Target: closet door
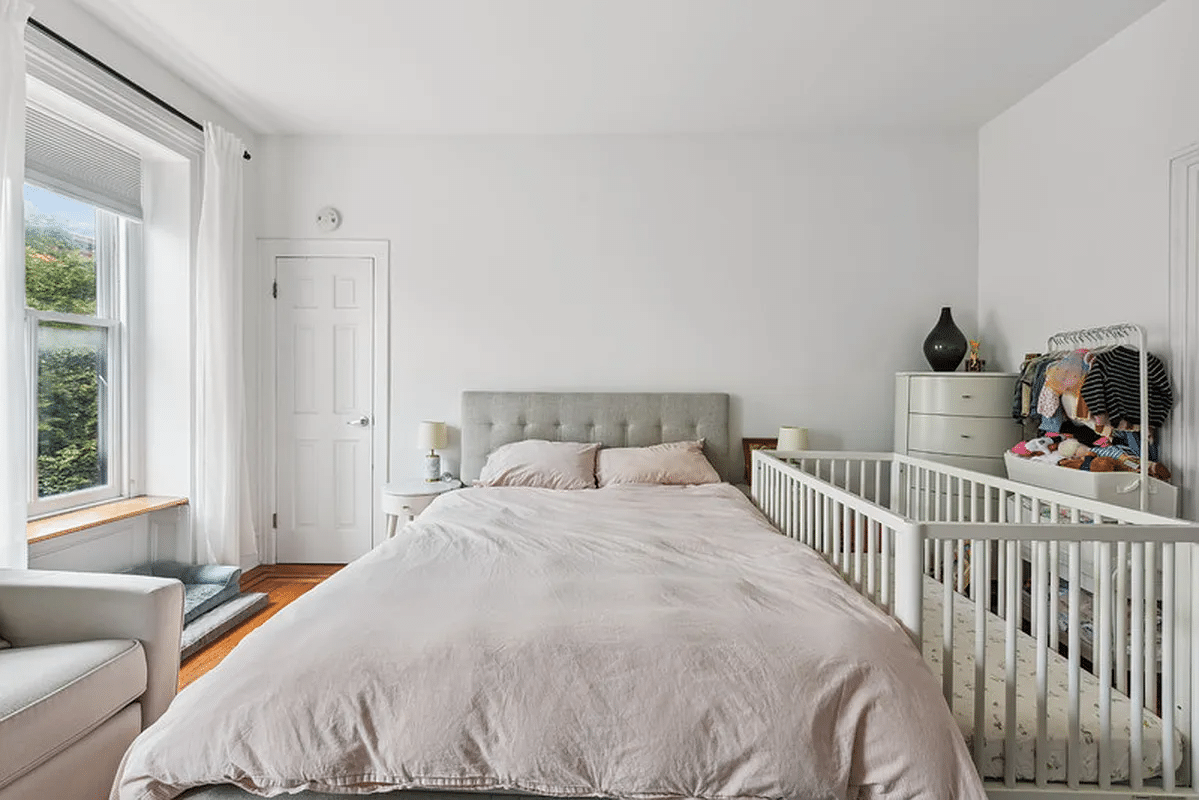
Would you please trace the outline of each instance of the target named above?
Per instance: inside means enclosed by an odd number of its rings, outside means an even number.
[[[277,259],[276,388],[277,410],[277,561],[284,563],[347,563],[372,548],[373,495],[373,408],[372,333],[374,324],[373,263],[369,258],[289,257]]]

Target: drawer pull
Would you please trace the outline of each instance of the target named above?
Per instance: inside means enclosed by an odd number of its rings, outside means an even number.
[[[962,394],[961,397],[963,399],[972,399],[972,395],[968,394]]]
[[[971,438],[971,435],[962,433],[964,434],[960,434],[961,438],[966,439],[967,439]]]

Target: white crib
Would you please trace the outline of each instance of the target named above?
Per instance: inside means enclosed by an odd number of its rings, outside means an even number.
[[[944,694],[969,743],[992,798],[1090,798],[1199,797],[1199,761],[1194,732],[1199,731],[1199,640],[1191,628],[1199,616],[1199,590],[1191,590],[1199,526],[894,453],[754,452],[751,496],[779,531],[815,549],[856,588],[904,625],[942,680]]]

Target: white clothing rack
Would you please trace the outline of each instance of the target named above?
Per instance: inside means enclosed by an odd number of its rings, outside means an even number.
[[[1146,511],[1149,507],[1149,420],[1146,335],[1143,327],[1130,323],[1117,324],[1056,333],[1049,337],[1047,344],[1050,353],[1065,352],[1081,348],[1091,349],[1123,345],[1134,346],[1138,351],[1141,455],[1140,459],[1139,510]]]

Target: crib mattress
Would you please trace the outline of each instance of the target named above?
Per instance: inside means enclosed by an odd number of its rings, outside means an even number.
[[[1003,778],[1005,766],[1003,751],[1006,701],[1005,676],[1005,622],[997,616],[986,612],[987,662],[985,693],[987,719],[981,771],[984,778]],[[1028,634],[1017,632],[1017,697],[1016,780],[1034,780],[1036,759],[1036,640]],[[955,595],[954,633],[953,714],[973,753],[975,607],[971,599]],[[1048,662],[1048,781],[1065,781],[1068,738],[1068,665],[1066,659],[1051,650]],[[1098,777],[1099,723],[1099,680],[1083,670],[1080,685],[1080,781],[1095,782]],[[942,673],[942,630],[943,585],[926,576],[924,604],[925,658],[938,678]],[[1127,696],[1112,689],[1112,751],[1115,783],[1128,779],[1130,762],[1130,713],[1133,705]],[[1146,710],[1143,719],[1143,775],[1147,778],[1159,775],[1162,767],[1162,720]],[[1176,765],[1182,760],[1182,736],[1175,730],[1172,737]]]

